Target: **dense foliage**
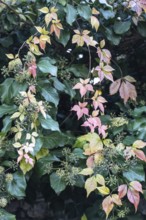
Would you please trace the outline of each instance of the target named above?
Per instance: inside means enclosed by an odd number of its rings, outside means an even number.
[[[146,81],[145,69],[146,45],[145,41],[146,33],[146,0],[128,0],[124,2],[119,0],[80,1],[76,0],[72,1],[62,0],[55,1],[47,0],[22,0],[0,0],[0,25],[1,79],[0,90],[1,96],[0,115],[1,119],[0,148],[0,216],[1,220],[14,220],[15,216],[7,212],[7,205],[14,199],[26,199],[32,203],[40,192],[46,201],[52,201],[57,196],[70,220],[74,218],[83,220],[106,219],[112,220],[121,219],[143,219],[143,212],[139,207],[140,202],[146,198],[145,169],[146,124],[145,120],[146,108]],[[68,199],[71,204],[66,203]]]

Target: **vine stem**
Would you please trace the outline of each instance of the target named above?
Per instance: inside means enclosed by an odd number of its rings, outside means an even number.
[[[88,78],[90,78],[91,70],[91,53],[89,45],[88,47],[89,59],[89,69]]]

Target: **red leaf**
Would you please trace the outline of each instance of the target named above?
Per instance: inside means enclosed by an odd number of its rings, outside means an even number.
[[[115,81],[110,85],[110,95],[113,95],[118,92],[121,82],[121,79],[119,79]]]
[[[125,184],[121,185],[118,187],[118,192],[119,198],[122,198],[126,195],[127,191],[127,185]]]
[[[141,150],[133,149],[134,154],[135,152],[136,157],[143,161],[146,161],[146,157],[143,151]]]
[[[134,204],[135,210],[136,212],[140,201],[139,191],[138,193],[137,191],[130,189],[128,189],[128,191],[127,196],[129,201],[133,204]]]

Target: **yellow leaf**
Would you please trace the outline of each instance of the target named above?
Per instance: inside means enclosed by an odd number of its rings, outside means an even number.
[[[49,154],[49,150],[46,148],[42,148],[36,155],[36,159],[39,160],[39,159],[44,157],[48,155]]]
[[[22,159],[21,163],[20,161],[20,168],[24,174],[25,174],[33,168],[33,166],[28,163],[25,162],[25,159]]]
[[[111,196],[109,196],[105,198],[102,203],[102,207],[106,214],[106,218],[107,220],[108,216],[112,210],[114,206]]]
[[[97,188],[97,184],[94,176],[93,176],[89,178],[88,178],[85,183],[85,188],[87,192],[87,196],[88,198],[89,194]]]
[[[93,174],[93,169],[91,168],[86,168],[82,170],[79,174],[86,175],[84,176],[89,175]]]
[[[142,140],[138,140],[134,142],[132,147],[135,148],[140,149],[145,147],[146,146],[146,142],[143,142]]]
[[[103,176],[99,174],[97,174],[95,178],[96,178],[97,183],[98,183],[103,186],[105,185],[105,180]]]
[[[14,55],[12,54],[6,54],[6,56],[10,59],[14,59]]]
[[[38,10],[45,14],[47,14],[49,11],[50,10],[46,7],[44,7]]]
[[[20,148],[21,146],[22,145],[18,142],[17,142],[12,145],[16,148]]]
[[[35,27],[40,34],[41,32],[42,34],[43,30],[41,27],[37,26],[35,26]]]
[[[15,112],[11,117],[11,119],[14,119],[19,117],[21,113],[19,112]]]
[[[81,217],[81,220],[88,220],[85,214]]]
[[[99,27],[99,23],[98,19],[94,16],[91,16],[91,24],[93,29],[94,27],[96,31],[97,31]]]
[[[119,206],[123,205],[122,204],[121,200],[119,196],[120,195],[114,194],[113,193],[112,198],[113,203],[114,203]]]
[[[100,48],[103,48],[105,45],[105,40],[101,40],[103,41],[100,41]]]
[[[92,14],[96,15],[100,14],[99,10],[98,12],[93,6],[92,10]]]
[[[105,186],[100,186],[102,187],[97,187],[98,191],[103,195],[108,195],[110,193],[110,189],[109,188]]]

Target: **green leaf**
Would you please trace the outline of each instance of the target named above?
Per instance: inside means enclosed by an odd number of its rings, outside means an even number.
[[[134,136],[126,136],[123,141],[123,144],[129,146],[133,144],[136,139]]]
[[[31,164],[30,166],[30,164],[25,162],[25,159],[22,159],[20,163],[20,168],[22,171],[24,175],[28,172],[33,168]]]
[[[44,137],[43,142],[44,140],[43,147],[49,148],[47,149],[51,149],[59,147],[63,147],[65,145],[71,145],[74,140],[74,138],[73,138],[68,135],[55,131],[57,132],[52,132],[52,133],[47,135],[47,137]]]
[[[67,80],[64,80],[65,89],[65,93],[69,95],[71,98],[75,98],[74,97],[76,93],[75,90],[72,89],[73,86],[72,83]]]
[[[53,131],[60,131],[58,122],[52,119],[51,116],[47,115],[46,119],[43,117],[39,117],[40,122],[42,127],[45,129]]]
[[[111,5],[110,6],[106,0],[100,0],[98,1],[102,4],[104,4],[108,7],[112,9],[113,7]]]
[[[32,153],[30,154],[33,156],[34,156],[39,152],[43,145],[43,138],[39,137],[35,139],[37,140],[36,141],[34,149]]]
[[[46,72],[48,74],[49,73],[53,76],[57,76],[57,70],[58,70],[57,66],[53,65],[54,64],[53,60],[48,57],[43,57],[45,58],[41,58],[37,66],[38,66],[39,70],[43,73],[45,74]]]
[[[36,173],[40,176],[42,176],[48,173],[48,171],[51,172],[48,170],[51,163],[54,162],[58,162],[60,161],[56,156],[52,155],[47,155],[49,156],[46,156],[42,158],[39,159],[36,164],[35,169]]]
[[[15,215],[12,214],[7,212],[6,210],[0,208],[0,219],[3,220],[16,220],[16,219]]]
[[[11,117],[9,116],[8,116],[4,118],[3,121],[3,125],[2,132],[6,133],[11,129],[12,121]]]
[[[68,71],[69,71],[74,74],[74,76],[82,78],[87,78],[88,74],[88,70],[86,66],[83,64],[73,64],[69,69],[68,67]]]
[[[6,103],[7,104],[11,103],[13,102],[13,98],[17,96],[15,95],[18,95],[20,91],[25,91],[27,88],[28,87],[27,84],[22,84],[18,83],[11,78],[6,79],[0,86],[1,100],[1,101]]]
[[[77,15],[77,11],[76,10],[72,5],[68,4],[67,5],[65,10],[66,12],[66,20],[69,25],[73,25],[72,24],[76,19]]]
[[[7,114],[12,114],[17,110],[17,106],[15,105],[8,105],[4,104],[0,106],[0,118]]]
[[[86,20],[89,20],[91,16],[91,8],[87,5],[79,5],[77,8],[78,14]]]
[[[129,169],[128,171],[124,172],[123,171],[123,176],[128,180],[131,182],[132,181],[136,181],[134,180],[141,181],[139,182],[145,181],[145,174],[144,169],[142,164],[138,164],[134,166],[135,167]]]
[[[24,197],[25,196],[26,182],[24,175],[20,172],[15,172],[13,175],[13,180],[11,182],[7,182],[6,185],[7,190],[10,194],[11,195],[17,198],[18,199],[20,199]]]
[[[144,113],[146,113],[146,106],[142,106],[142,107],[135,108],[133,112],[132,111],[132,116],[138,117],[142,115]]]
[[[64,84],[59,81],[56,77],[52,77],[51,79],[53,80],[55,89],[59,91],[64,91],[65,89],[65,88]]]
[[[140,22],[138,22],[137,29],[141,36],[146,37],[146,22],[142,21]]]
[[[49,150],[45,148],[41,148],[41,149],[36,155],[36,159],[38,160],[48,155],[49,154]]]
[[[59,39],[56,39],[65,47],[70,39],[70,32],[69,32],[66,30],[62,30],[61,33],[61,35]]]
[[[41,94],[45,99],[45,100],[54,104],[55,104],[56,108],[59,102],[59,97],[57,92],[56,89],[55,90],[52,86],[51,88],[49,85],[47,89],[45,85],[45,87],[41,89]]]
[[[50,176],[50,182],[52,189],[55,189],[53,190],[57,193],[55,194],[60,194],[64,189],[65,191],[66,185],[65,181],[62,180],[56,173],[52,173]]]
[[[105,34],[108,40],[114,45],[119,45],[121,38],[121,37],[115,34],[114,33],[110,28],[106,28]]]
[[[119,34],[124,34],[125,33],[129,30],[131,25],[131,21],[127,21],[123,22],[121,21],[117,21],[114,23],[114,27],[113,28],[115,33],[121,35]]]
[[[100,9],[100,11],[105,19],[107,20],[115,17],[115,12],[110,10],[106,10]]]

